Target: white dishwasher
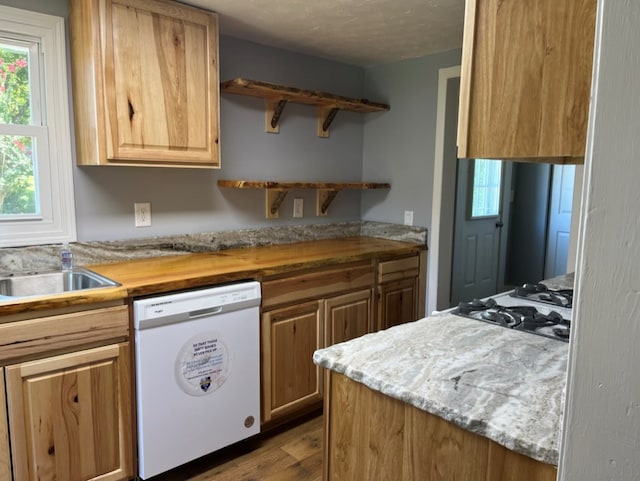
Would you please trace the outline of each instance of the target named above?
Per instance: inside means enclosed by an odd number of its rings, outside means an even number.
[[[260,429],[260,397],[259,390],[260,370],[259,325],[260,285],[257,281],[233,284],[135,300],[134,309],[139,476],[146,479],[258,433]]]

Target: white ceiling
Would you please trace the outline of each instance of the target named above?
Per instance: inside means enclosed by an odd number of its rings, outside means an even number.
[[[220,29],[222,34],[270,46],[361,66],[368,66],[422,56],[461,47],[464,6],[464,0],[181,0],[186,3],[219,13]]]

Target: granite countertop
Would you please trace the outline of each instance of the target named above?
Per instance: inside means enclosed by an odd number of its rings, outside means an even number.
[[[145,259],[188,254],[217,252],[240,248],[267,246],[328,239],[337,239],[356,236],[365,236],[416,243],[426,246],[427,228],[367,221],[340,222],[339,223],[266,227],[262,228],[200,233],[107,241],[76,242],[70,244],[74,265],[86,266],[96,264],[125,262],[138,259]],[[60,244],[43,245],[0,249],[0,272],[17,272],[60,268]]]
[[[567,368],[568,344],[529,333],[507,329],[447,313],[443,313],[367,335],[314,352],[314,363],[342,374],[375,390],[445,419],[467,430],[484,436],[510,449],[545,463],[558,465],[558,450]]]

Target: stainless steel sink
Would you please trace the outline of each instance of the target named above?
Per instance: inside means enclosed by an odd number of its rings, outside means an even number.
[[[0,296],[22,297],[29,296],[41,296],[90,289],[119,286],[120,284],[85,268],[74,268],[68,271],[46,271],[11,273],[0,274]]]

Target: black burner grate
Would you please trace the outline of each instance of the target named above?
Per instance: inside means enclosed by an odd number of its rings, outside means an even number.
[[[552,311],[547,314],[540,313],[534,306],[500,306],[494,299],[490,298],[486,300],[475,300],[468,302],[462,302],[452,313],[458,315],[486,322],[508,328],[520,330],[567,342],[570,334],[570,321],[563,318],[559,313]]]
[[[532,300],[542,302],[560,307],[570,308],[572,307],[573,289],[556,290],[552,290],[543,284],[539,283],[537,284],[524,284],[520,287],[516,287],[510,295],[513,297]]]

